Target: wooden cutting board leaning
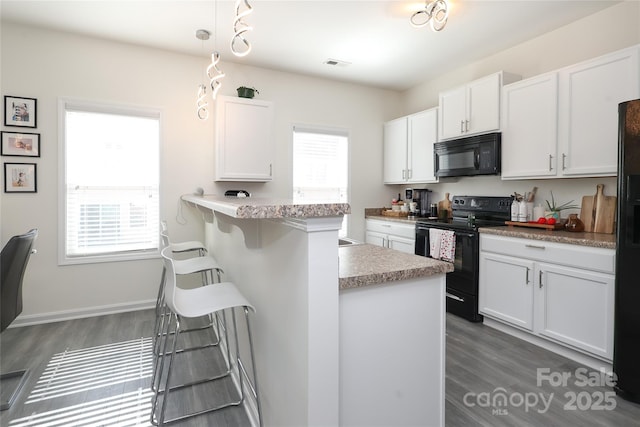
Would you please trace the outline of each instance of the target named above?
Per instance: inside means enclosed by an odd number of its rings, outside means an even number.
[[[617,203],[617,196],[604,196],[604,184],[598,184],[595,196],[583,196],[582,201],[580,217],[585,226],[585,232],[607,233],[608,234],[614,233],[615,229],[615,219]]]

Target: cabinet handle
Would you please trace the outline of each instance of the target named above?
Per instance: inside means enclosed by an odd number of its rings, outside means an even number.
[[[461,120],[460,131],[460,133],[464,133],[464,120]]]
[[[412,177],[412,169],[409,169],[407,170],[408,174],[407,179],[411,179]]]
[[[445,293],[447,298],[450,298],[460,302],[464,302],[465,301],[464,299],[457,296],[449,293]]]
[[[406,178],[406,171],[404,168],[402,171],[402,179],[405,180]]]
[[[391,226],[392,225],[386,224],[381,224],[382,227],[390,228]]]
[[[542,275],[543,273],[541,269],[539,272],[539,288],[541,289],[543,286],[542,279]]]
[[[529,274],[530,270],[527,266],[526,271],[526,284],[528,285],[530,283]]]
[[[552,171],[552,161],[553,157],[550,153],[549,155],[549,171]]]
[[[545,247],[546,246],[540,246],[536,245],[526,244],[525,247],[539,249],[543,249],[544,251]]]
[[[465,131],[468,132],[469,130],[469,120],[465,120]]]
[[[566,168],[565,163],[566,155],[564,152],[562,155],[562,170],[565,170]]]
[[[272,177],[272,164],[270,164],[269,167],[270,169],[269,176]]]

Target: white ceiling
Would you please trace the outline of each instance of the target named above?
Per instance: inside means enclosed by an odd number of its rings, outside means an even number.
[[[567,1],[509,0],[453,0],[448,24],[442,32],[435,33],[428,27],[417,29],[409,25],[409,17],[423,2],[419,0],[367,1],[326,0],[322,1],[300,0],[249,0],[255,11],[245,19],[255,29],[247,35],[253,46],[252,52],[244,58],[234,57],[229,50],[234,12],[234,2],[230,0],[126,0],[44,1],[22,0],[0,0],[2,20],[17,22],[208,57],[215,46],[220,51],[222,60],[279,70],[325,77],[397,90],[405,90],[428,79],[515,45],[613,5],[619,1],[571,0]],[[197,29],[207,29],[213,34],[209,41],[203,42],[194,37]],[[330,66],[322,63],[329,58],[350,62],[349,66]],[[213,36],[216,21],[218,25],[215,44]]]

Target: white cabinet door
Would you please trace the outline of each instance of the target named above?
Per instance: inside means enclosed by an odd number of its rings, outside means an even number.
[[[365,241],[368,243],[413,254],[415,251],[415,224],[406,224],[383,220],[367,219],[366,222]]]
[[[510,179],[555,177],[557,172],[556,164],[558,107],[557,94],[558,90],[557,73],[553,72],[518,82],[503,87],[502,134],[502,179]]]
[[[407,176],[407,138],[408,134],[407,125],[408,121],[407,116],[384,123],[384,164],[383,177],[384,183],[390,184],[406,182]]]
[[[540,263],[536,275],[536,330],[538,334],[611,360],[613,356],[614,284],[614,276],[550,264]]]
[[[408,182],[417,183],[437,182],[434,172],[434,145],[437,141],[437,125],[438,109],[434,108],[408,116],[408,131],[409,129],[408,142]]]
[[[509,73],[505,73],[501,71],[479,79],[457,88],[439,93],[439,117],[439,140],[464,137],[494,131],[500,129],[500,117],[501,89],[502,85],[520,79],[520,77]]]
[[[242,98],[219,96],[216,103],[216,164],[215,177],[216,181],[255,181],[262,182],[272,180],[273,156],[275,149],[275,141],[273,131],[273,103]]]
[[[371,231],[366,231],[365,236],[365,241],[366,243],[378,246],[384,247],[388,246],[386,244],[387,235],[382,233]]]
[[[411,239],[403,237],[393,236],[395,235],[388,235],[388,248],[396,250],[406,253],[413,254],[415,253],[415,239]]]
[[[504,321],[526,330],[533,331],[533,310],[534,262],[506,256],[482,252],[480,256],[479,295],[479,313]]]
[[[604,176],[617,174],[618,108],[619,103],[640,97],[638,46],[607,55],[560,70],[559,115],[559,152],[560,172],[565,176]]]
[[[439,98],[439,133],[439,139],[458,138],[464,136],[467,106],[466,97],[466,86],[458,88],[440,93]]]
[[[467,117],[465,125],[466,134],[475,134],[488,132],[500,129],[500,103],[501,73],[496,73],[470,83],[467,86]]]

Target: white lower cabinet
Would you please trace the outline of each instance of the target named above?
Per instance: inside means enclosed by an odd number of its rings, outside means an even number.
[[[516,258],[490,253],[480,253],[480,278],[479,309],[482,314],[501,320],[533,332],[533,286],[531,282],[534,266],[533,262]]]
[[[537,336],[608,361],[613,360],[614,274],[615,251],[611,249],[596,248],[566,244],[481,234],[479,289],[479,312],[486,316],[528,332]]]
[[[367,219],[366,224],[365,241],[370,244],[385,247],[407,253],[415,254],[415,224],[404,224],[390,221]]]

